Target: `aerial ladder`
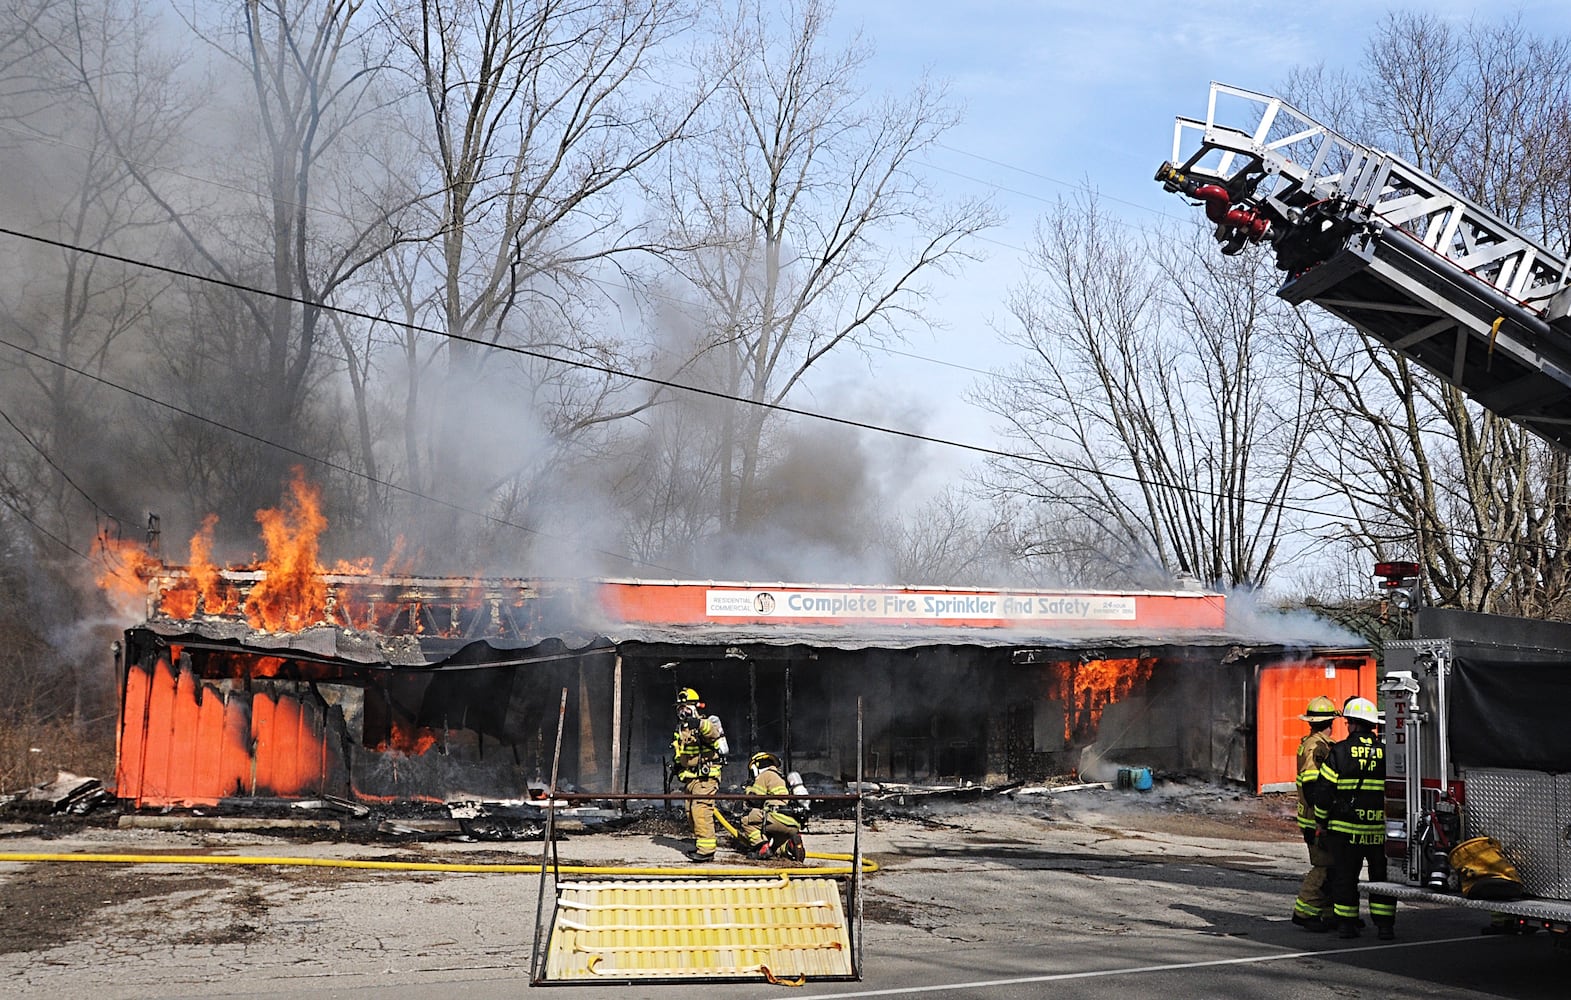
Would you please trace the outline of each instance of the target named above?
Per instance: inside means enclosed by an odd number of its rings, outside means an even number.
[[[1565,259],[1398,156],[1350,140],[1275,97],[1212,82],[1205,119],[1177,118],[1172,156],[1155,174],[1166,189],[1202,204],[1224,254],[1238,254],[1251,244],[1269,244],[1285,277],[1277,295],[1295,305],[1312,302],[1467,394],[1482,407],[1514,420],[1562,448],[1571,450],[1571,283]]]

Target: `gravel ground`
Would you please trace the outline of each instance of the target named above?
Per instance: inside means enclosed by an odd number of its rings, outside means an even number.
[[[539,876],[268,866],[0,862],[0,993],[104,999],[179,996],[285,996],[427,984],[527,982],[541,883]],[[1225,908],[1229,873],[1252,880],[1248,907],[1288,910],[1302,862],[1289,796],[1252,796],[1216,786],[1160,784],[1150,793],[1096,789],[970,802],[935,802],[901,812],[869,808],[859,846],[881,869],[864,881],[869,945],[885,938],[903,942],[912,931],[955,946],[982,940],[995,929],[1037,935],[1090,926],[1117,936],[1133,925],[1121,915],[1150,908],[1135,871],[1194,865],[1210,901]],[[93,853],[214,854],[409,861],[530,863],[539,860],[540,842],[404,841],[372,838],[294,839],[260,834],[117,829],[106,818],[0,825],[0,853]],[[656,814],[618,831],[568,835],[556,845],[561,863],[606,866],[685,865],[683,824]],[[1068,873],[1097,881],[1096,914],[1044,910],[1031,886],[988,873]],[[808,850],[849,853],[858,837],[851,819],[819,819],[809,825]],[[1210,912],[1178,917],[1203,929],[1219,922]],[[983,906],[976,902],[977,887],[991,885]],[[746,863],[722,851],[722,862]]]

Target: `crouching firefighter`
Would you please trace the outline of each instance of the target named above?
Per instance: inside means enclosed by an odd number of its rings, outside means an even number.
[[[687,805],[696,847],[687,856],[694,862],[713,862],[717,847],[714,795],[718,792],[727,749],[723,728],[717,716],[704,716],[700,710],[704,707],[695,689],[684,688],[679,691],[676,702],[677,725],[672,744],[675,775],[691,798]]]
[[[802,822],[788,807],[792,790],[785,778],[780,760],[768,751],[753,754],[750,760],[751,780],[744,793],[752,797],[751,808],[740,818],[739,829],[744,851],[750,857],[761,859],[781,857],[797,861],[804,860],[806,853],[801,832]]]
[[[1383,720],[1372,701],[1354,697],[1341,710],[1350,730],[1347,738],[1334,744],[1322,765],[1319,780],[1314,789],[1317,830],[1332,854],[1331,897],[1340,938],[1356,938],[1360,932],[1358,878],[1367,861],[1370,882],[1386,881],[1384,790],[1385,782],[1384,742],[1375,734]],[[1369,898],[1369,913],[1381,940],[1394,938],[1396,899],[1372,893]]]

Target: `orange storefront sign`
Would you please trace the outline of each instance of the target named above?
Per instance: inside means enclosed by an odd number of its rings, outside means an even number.
[[[598,584],[603,607],[621,622],[660,624],[753,623],[774,622],[821,625],[871,623],[938,626],[1059,628],[1159,632],[1178,630],[1221,630],[1225,624],[1225,598],[1222,594],[1199,592],[1148,593],[1012,591],[879,587],[839,588],[792,584],[768,585],[626,581],[611,581]]]

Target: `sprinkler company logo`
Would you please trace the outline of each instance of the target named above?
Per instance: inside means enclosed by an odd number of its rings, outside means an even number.
[[[837,620],[954,621],[1133,621],[1136,617],[1136,601],[1130,596],[980,593],[936,593],[865,591],[791,591],[711,590],[705,591],[705,614],[712,618],[755,618],[759,616]]]
[[[774,614],[777,602],[775,596],[768,592],[746,591],[724,591],[706,590],[705,612],[708,617],[754,617]]]

